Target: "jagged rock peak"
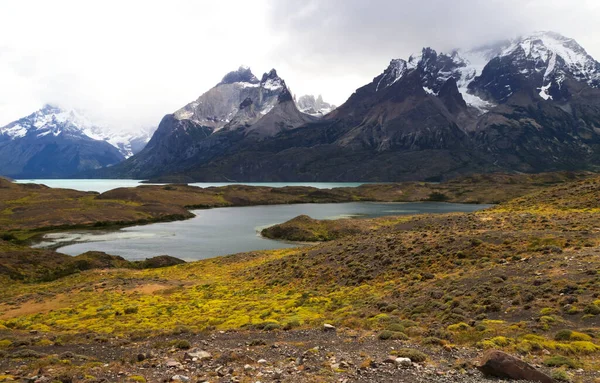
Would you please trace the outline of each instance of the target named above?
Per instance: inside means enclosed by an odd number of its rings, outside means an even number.
[[[296,103],[298,107],[298,109],[304,113],[319,117],[327,114],[337,107],[324,101],[321,95],[316,96],[316,99],[314,95],[303,95],[297,99]]]
[[[399,80],[405,73],[409,69],[408,64],[405,60],[401,59],[392,59],[388,67],[384,71],[379,80],[376,87],[376,91],[387,87],[393,84]]]
[[[271,69],[268,73],[264,73],[260,82],[260,86],[266,90],[275,91],[284,90],[284,93],[289,93],[286,86],[285,81],[279,77],[275,69]],[[290,97],[291,99],[291,94]]]
[[[250,68],[246,66],[241,66],[235,71],[230,72],[224,76],[222,80],[218,85],[238,83],[248,83],[255,84],[259,83],[258,78],[252,73]]]
[[[279,78],[279,77],[276,70],[274,69],[272,69],[268,72],[263,74],[261,81],[262,82],[264,83],[265,82],[269,79],[274,79]]]

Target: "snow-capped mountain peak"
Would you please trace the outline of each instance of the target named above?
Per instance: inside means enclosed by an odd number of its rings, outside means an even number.
[[[151,131],[143,131],[138,134],[123,132],[118,132],[93,123],[82,113],[74,109],[65,110],[57,106],[47,104],[39,110],[4,127],[0,127],[0,135],[12,140],[26,137],[39,138],[51,135],[55,137],[62,136],[72,136],[107,142],[119,150],[123,156],[128,157],[141,150],[150,137]]]
[[[220,83],[203,94],[197,99],[178,110],[174,114],[177,120],[190,120],[202,126],[211,128],[215,132],[227,127],[234,126],[247,125],[270,112],[278,102],[287,101],[293,99],[284,81],[278,74],[275,68],[264,74],[259,81],[249,68],[242,65],[238,70],[228,73]]]
[[[537,32],[511,40],[507,40],[470,50],[454,50],[449,55],[429,48],[424,48],[420,53],[409,56],[408,60],[394,59],[379,78],[376,87],[377,92],[394,84],[412,70],[419,70],[424,89],[428,94],[437,95],[441,88],[451,76],[454,80],[465,102],[482,113],[494,106],[496,102],[505,102],[513,93],[514,89],[509,83],[502,85],[505,89],[496,92],[495,97],[487,97],[481,88],[485,89],[488,84],[478,84],[479,91],[475,91],[472,85],[482,76],[484,69],[495,59],[502,60],[516,69],[515,76],[524,77],[536,84],[540,97],[547,100],[552,99],[551,88],[560,95],[562,83],[567,75],[578,81],[585,82],[592,87],[600,88],[600,64],[592,57],[575,40],[553,32]],[[493,82],[493,77],[485,80]]]
[[[460,93],[467,104],[482,112],[494,105],[467,91],[468,86],[481,71],[488,61],[483,58],[489,56],[489,52],[483,50],[479,51],[471,51],[463,52],[455,49],[451,54],[439,53],[431,48],[425,48],[418,54],[411,54],[408,60],[398,59],[393,59],[381,76],[376,86],[376,91],[384,89],[394,84],[411,71],[416,70],[420,72],[423,88],[428,94],[437,95],[445,83],[452,77],[456,82]]]
[[[574,39],[566,37],[554,32],[535,32],[535,33],[521,37],[512,41],[500,54],[501,57],[509,56],[534,63],[534,71],[543,74],[544,83],[550,81],[552,77],[557,77],[557,83],[561,82],[564,74],[569,74],[579,81],[584,81],[593,87],[600,87],[600,64],[591,56]]]
[[[30,115],[14,122],[0,129],[0,133],[12,139],[16,139],[30,135],[36,135],[40,137],[50,134],[57,136],[64,134],[77,134],[92,127],[92,124],[84,117],[73,110],[67,111],[52,105],[45,105],[44,107]]]
[[[263,74],[260,84],[262,88],[272,91],[276,91],[285,88],[285,82],[277,74],[276,69],[272,69],[267,73]]]

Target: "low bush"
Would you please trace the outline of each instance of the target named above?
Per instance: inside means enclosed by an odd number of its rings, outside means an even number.
[[[564,356],[556,355],[558,356],[552,356],[548,358],[544,359],[543,364],[549,367],[563,367],[563,366],[574,369],[578,367],[578,365],[576,362],[569,358]]]
[[[413,362],[417,363],[421,363],[427,360],[427,355],[420,351],[413,349],[407,348],[403,348],[405,349],[400,349],[394,352],[395,355],[399,357],[409,358]]]

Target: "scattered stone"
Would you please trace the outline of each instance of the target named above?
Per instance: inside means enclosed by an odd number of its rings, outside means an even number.
[[[169,368],[182,368],[182,364],[174,360],[168,360],[166,363],[166,367]]]
[[[399,357],[395,359],[394,362],[398,367],[407,368],[412,366],[412,362],[410,358]]]
[[[190,382],[190,378],[186,376],[182,375],[174,375],[171,379],[171,381],[182,382],[186,383],[189,382]]]
[[[336,329],[336,327],[330,324],[326,323],[325,323],[323,327],[324,331],[335,331]]]
[[[489,350],[483,356],[481,365],[478,368],[484,375],[489,376],[543,383],[554,383],[553,379],[541,372],[535,369],[534,367],[523,361],[506,353],[496,350]]]
[[[187,352],[184,356],[185,359],[201,361],[208,360],[212,358],[212,354],[208,352],[203,350],[198,350],[200,351],[191,352]]]
[[[267,361],[264,359],[260,359],[256,362],[259,364],[267,364]]]

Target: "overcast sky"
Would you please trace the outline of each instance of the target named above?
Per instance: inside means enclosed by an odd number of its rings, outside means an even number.
[[[163,115],[174,111],[216,84],[227,72],[248,64],[258,77],[274,67],[295,94],[322,94],[325,100],[340,105],[357,88],[369,82],[384,69],[391,58],[406,58],[426,45],[445,52],[456,47],[467,48],[539,30],[552,30],[574,38],[594,57],[600,58],[600,0],[594,0],[240,0],[91,1],[3,0],[0,5],[0,126],[32,112],[47,103],[84,110],[94,120],[118,129],[132,130],[157,124]]]

